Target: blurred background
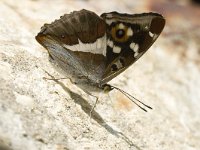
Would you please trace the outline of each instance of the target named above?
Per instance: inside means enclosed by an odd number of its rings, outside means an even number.
[[[88,149],[133,149],[158,150],[162,149],[167,150],[171,149],[182,150],[198,150],[200,147],[200,87],[200,1],[194,0],[107,0],[0,0],[0,150],[8,149],[21,150],[26,149],[33,150],[42,149],[40,150]],[[35,36],[40,31],[40,27],[45,23],[50,23],[64,14],[80,9],[87,9],[93,11],[99,15],[104,12],[117,11],[123,13],[140,13],[153,11],[162,14],[166,19],[166,25],[163,32],[156,42],[145,55],[136,62],[133,66],[111,82],[122,89],[130,93],[154,108],[151,112],[144,113],[117,91],[112,91],[109,96],[101,98],[90,120],[89,114],[92,106],[95,100],[73,85],[68,81],[63,81],[59,83],[43,80],[43,77],[49,77],[44,71],[45,70],[58,78],[62,77],[53,69],[48,61],[48,53],[35,40]]]

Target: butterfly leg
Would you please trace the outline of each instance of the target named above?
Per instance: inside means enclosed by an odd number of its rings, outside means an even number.
[[[90,111],[90,118],[91,120],[92,113],[94,109],[95,108],[97,103],[98,103],[98,100],[99,98],[95,96],[96,100],[95,103]]]
[[[71,79],[69,78],[51,78],[43,77],[44,80],[52,80],[56,81],[65,79],[69,79],[71,82]]]
[[[96,100],[90,111],[90,116],[89,114],[91,120],[92,112],[93,112],[95,108],[97,103],[98,103],[99,97],[94,95],[89,92],[85,90],[84,91],[85,93],[95,98]]]
[[[71,80],[69,81],[73,83],[74,82],[70,79],[72,78],[67,77],[61,78],[51,78],[43,77],[44,80],[52,80],[57,81],[65,79]],[[50,76],[53,76],[49,74],[51,73],[48,73],[48,72],[44,70],[44,72]]]

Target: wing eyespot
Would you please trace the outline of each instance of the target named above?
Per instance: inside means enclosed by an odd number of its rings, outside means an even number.
[[[114,40],[118,42],[126,42],[128,40],[129,36],[128,27],[121,23],[119,24],[118,24],[113,27],[112,27],[111,31],[111,35]]]

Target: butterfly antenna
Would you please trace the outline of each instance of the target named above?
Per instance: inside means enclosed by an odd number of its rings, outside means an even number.
[[[138,99],[126,92],[122,90],[117,87],[109,85],[111,86],[111,87],[117,90],[123,94],[128,98],[135,104],[144,111],[146,112],[148,111],[133,100],[136,100],[137,101],[144,106],[150,109],[151,109],[153,108],[145,104]]]

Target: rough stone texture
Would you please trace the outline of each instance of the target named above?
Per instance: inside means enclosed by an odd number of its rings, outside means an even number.
[[[1,0],[0,5],[0,123],[0,150],[8,149],[19,150],[67,150],[84,149],[88,150],[99,149],[117,149],[124,150],[128,149],[161,150],[167,150],[171,149],[180,150],[184,149],[193,150],[200,148],[200,77],[200,48],[199,44],[200,34],[200,24],[199,20],[200,12],[200,7],[190,4],[187,0],[181,1],[159,1],[147,0],[142,2],[129,0],[125,1],[120,0],[78,1],[59,0],[55,1],[43,0]],[[57,82],[49,80],[44,80],[43,77],[47,77],[51,78],[45,71],[49,72],[54,78],[64,77],[58,74],[50,65],[47,52],[35,41],[34,37],[44,23],[49,23],[61,15],[83,8],[89,9],[98,13],[106,12],[116,10],[122,12],[127,12],[131,13],[149,11],[157,11],[166,16],[167,22],[164,32],[151,49],[138,61],[133,66],[111,82],[111,83],[132,94],[154,108],[147,113],[142,111],[117,91],[110,92],[109,96],[102,96],[93,113],[90,120],[90,111],[95,101],[93,97],[89,96],[67,80],[61,80]]]

